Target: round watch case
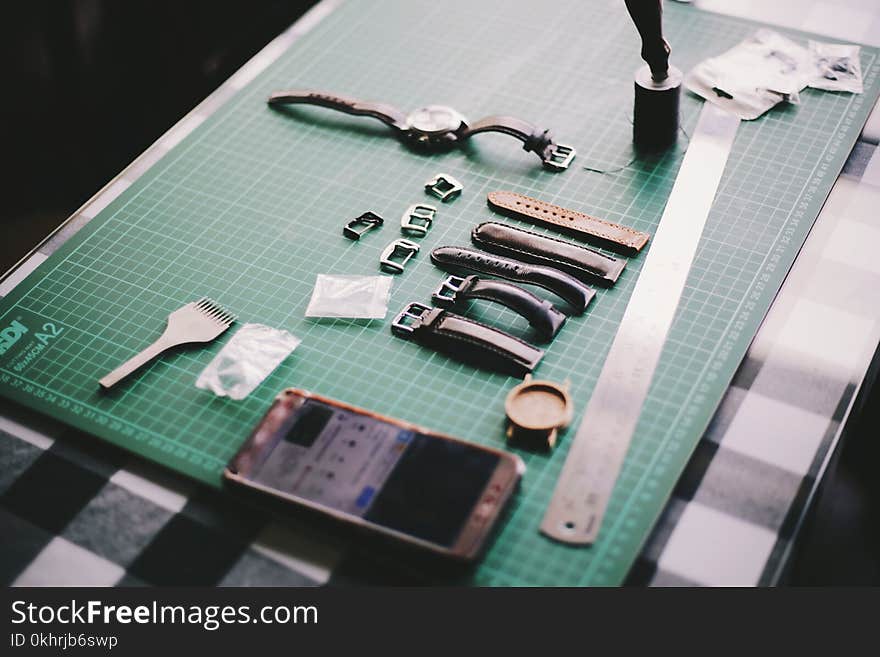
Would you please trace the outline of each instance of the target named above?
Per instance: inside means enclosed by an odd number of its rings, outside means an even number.
[[[508,422],[507,435],[509,441],[550,449],[554,447],[559,430],[564,429],[572,420],[573,408],[568,390],[568,382],[561,384],[546,380],[533,380],[531,375],[526,375],[525,379],[508,393],[505,403],[505,409]]]

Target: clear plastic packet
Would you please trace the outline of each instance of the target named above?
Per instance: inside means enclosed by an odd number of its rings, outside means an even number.
[[[809,41],[809,48],[813,59],[815,70],[814,78],[810,81],[809,86],[817,89],[858,93],[863,93],[862,73],[860,63],[860,47],[856,45],[826,43],[813,41]]]
[[[693,92],[746,120],[755,119],[780,102],[799,103],[799,94],[816,75],[812,56],[807,49],[776,32],[762,28],[750,37],[719,56],[707,59],[696,66],[687,76],[686,85]]]
[[[367,276],[318,274],[311,298],[305,313],[306,317],[321,317],[375,319],[385,318],[387,311],[392,281],[391,276]]]
[[[233,336],[201,373],[195,384],[198,388],[210,390],[219,396],[226,396],[236,400],[245,399],[302,341],[288,332],[259,324],[245,324]]]

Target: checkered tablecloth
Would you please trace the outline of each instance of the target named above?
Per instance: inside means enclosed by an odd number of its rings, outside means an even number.
[[[874,251],[880,240],[880,155],[875,155],[880,134],[880,112],[875,111],[794,267],[632,572],[629,583],[664,585],[689,584],[765,584],[775,582],[811,498],[880,341],[880,260]],[[366,555],[358,545],[307,524],[273,518],[218,491],[209,490],[90,437],[2,401],[0,419],[0,581],[15,585],[228,585],[415,584],[414,576]],[[828,15],[828,30],[841,30],[841,16],[860,29],[849,38],[880,42],[880,14],[862,0],[851,0],[829,15],[826,2],[813,2],[790,26],[817,30],[809,21]],[[126,171],[134,177],[183,136],[186,120]],[[44,259],[65,236],[63,231],[0,286],[0,297]],[[320,15],[314,14],[273,47],[282,47]],[[229,92],[255,74],[252,65],[229,82]],[[110,198],[102,197],[80,216],[93,216]],[[753,7],[752,17],[772,19]],[[124,175],[113,185],[126,186]],[[221,93],[210,102],[223,102]]]

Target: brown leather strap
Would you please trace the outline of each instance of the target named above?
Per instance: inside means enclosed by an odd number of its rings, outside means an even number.
[[[602,220],[587,214],[568,209],[513,192],[505,191],[495,191],[488,194],[488,204],[492,209],[516,218],[540,224],[548,224],[582,234],[600,241],[606,246],[636,253],[643,248],[650,238],[649,234],[628,227]]]
[[[309,90],[292,89],[290,90],[272,92],[268,99],[268,104],[273,106],[291,104],[307,104],[316,105],[358,116],[368,116],[379,119],[388,125],[399,130],[406,129],[406,115],[400,110],[387,104],[368,101],[362,101],[342,95]]]
[[[574,276],[584,282],[610,286],[616,282],[625,266],[627,260],[620,258],[615,258],[579,244],[525,230],[518,227],[496,222],[483,222],[472,230],[472,242],[482,249],[498,254],[559,269]]]

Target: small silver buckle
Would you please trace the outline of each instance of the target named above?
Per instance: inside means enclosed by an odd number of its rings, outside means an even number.
[[[425,204],[414,204],[409,207],[402,216],[401,221],[401,227],[402,231],[411,233],[420,237],[426,235],[432,224],[437,208],[433,206]]]
[[[544,164],[547,168],[557,171],[566,170],[576,155],[576,151],[574,147],[562,144],[555,144],[552,148],[548,157],[544,160]]]
[[[425,191],[437,197],[443,202],[447,202],[452,200],[462,193],[463,185],[456,179],[448,174],[440,173],[425,183]]]
[[[433,309],[428,306],[415,302],[411,302],[395,317],[391,324],[392,332],[405,337],[411,334],[415,331],[415,325],[428,312]]]
[[[400,238],[390,243],[383,251],[380,257],[380,267],[394,273],[402,273],[406,264],[419,250],[419,245],[409,240]],[[393,258],[399,258],[402,257],[402,261],[398,262],[391,259]]]
[[[382,226],[384,219],[371,211],[368,211],[363,214],[348,222],[343,229],[344,236],[352,240],[358,240],[365,233],[373,229]]]
[[[445,306],[454,305],[456,301],[456,295],[460,292],[465,281],[464,277],[451,275],[442,282],[432,295],[432,299],[440,306]]]

